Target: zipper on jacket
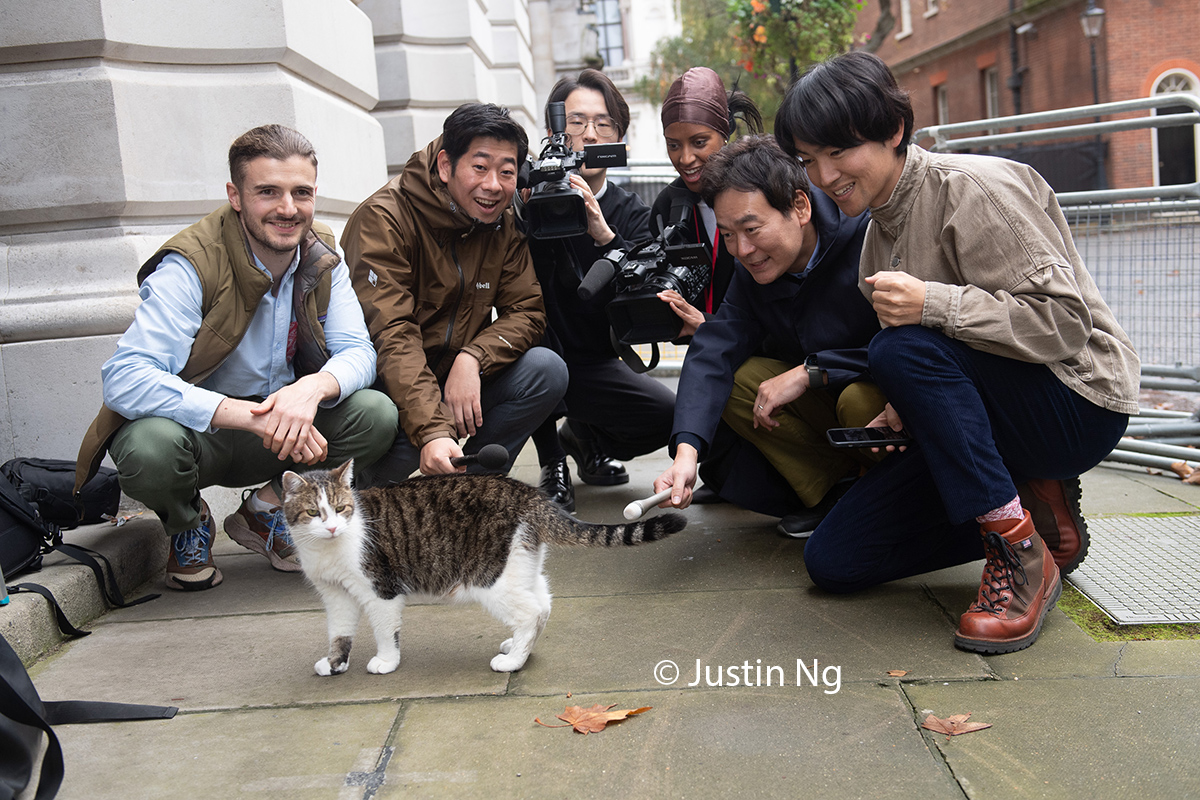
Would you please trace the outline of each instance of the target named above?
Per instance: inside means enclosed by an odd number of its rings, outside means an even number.
[[[459,291],[452,307],[451,315],[447,325],[445,337],[441,351],[431,367],[436,374],[440,365],[450,350],[456,318],[465,290],[465,276],[457,255],[455,239],[451,239],[451,256],[457,270],[459,279]]]

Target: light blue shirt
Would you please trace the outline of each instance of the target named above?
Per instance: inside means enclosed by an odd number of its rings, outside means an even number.
[[[201,321],[202,287],[194,267],[180,255],[170,252],[138,290],[143,303],[137,309],[134,322],[118,342],[117,351],[102,367],[105,405],[127,418],[164,417],[197,431],[209,431],[216,408],[225,397],[268,396],[296,380],[288,351],[295,343],[291,305],[294,275],[299,259],[298,249],[275,294],[268,292],[260,300],[245,336],[226,360],[203,383],[194,386],[178,377],[189,357]],[[323,326],[330,359],[321,369],[337,378],[341,392],[338,398],[321,404],[329,408],[356,391],[371,385],[376,378],[376,355],[366,328],[361,308],[352,288],[344,262],[333,268],[329,308]],[[253,264],[270,275],[256,256]]]

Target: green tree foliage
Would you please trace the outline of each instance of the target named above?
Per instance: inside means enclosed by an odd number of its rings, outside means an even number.
[[[851,48],[855,18],[864,3],[857,0],[682,0],[682,36],[662,40],[652,55],[651,76],[640,80],[634,91],[658,105],[672,82],[688,68],[705,65],[717,71],[730,89],[735,84],[753,98],[769,126],[790,81],[809,64]]]

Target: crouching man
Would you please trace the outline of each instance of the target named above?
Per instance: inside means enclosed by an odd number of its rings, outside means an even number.
[[[294,572],[301,569],[280,510],[279,477],[285,469],[333,467],[351,458],[366,466],[386,452],[397,431],[397,413],[389,397],[368,388],[374,380],[376,359],[359,305],[329,228],[314,221],[317,161],[312,145],[296,130],[269,124],[241,135],[229,149],[228,203],[171,239],[138,271],[141,305],[113,355],[102,367],[104,407],[89,429],[79,454],[76,490],[92,475],[106,451],[113,456],[123,491],[157,513],[172,541],[165,579],[170,588],[193,591],[210,589],[223,581],[211,553],[215,527],[199,490],[210,485],[243,486],[268,482],[256,491],[247,490],[241,507],[223,521],[226,534],[243,546],[266,557],[276,570]]]
[[[803,167],[767,136],[746,136],[712,156],[705,167],[701,192],[714,211],[722,240],[738,261],[732,281],[718,313],[698,328],[685,359],[678,389],[672,441],[674,464],[655,481],[656,492],[672,487],[671,506],[686,507],[691,501],[699,460],[705,458],[722,417],[739,437],[734,455],[722,457],[722,476],[706,475],[706,482],[727,500],[761,513],[782,516],[779,532],[794,538],[806,538],[833,506],[845,486],[879,458],[863,450],[834,449],[826,439],[828,428],[864,426],[884,409],[884,396],[866,377],[868,343],[880,329],[877,317],[857,288],[858,262],[869,214],[846,217],[829,197],[809,186]]]

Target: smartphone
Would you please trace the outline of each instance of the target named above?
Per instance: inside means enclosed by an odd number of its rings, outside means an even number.
[[[888,426],[881,427],[837,428],[827,430],[827,438],[832,446],[842,448],[902,446],[912,444],[912,440],[905,431],[895,431]]]

